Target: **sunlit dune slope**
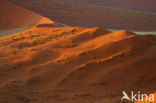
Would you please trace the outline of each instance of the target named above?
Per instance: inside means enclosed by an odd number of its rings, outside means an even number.
[[[112,32],[99,28],[90,28],[90,29],[78,27],[34,27],[29,30],[12,35],[0,38],[0,100],[2,103],[6,103],[10,101],[10,100],[14,103],[23,103],[27,102],[36,103],[43,103],[41,102],[50,103],[80,103],[93,102],[119,103],[122,95],[122,91],[125,90],[125,91],[138,90],[148,93],[152,93],[156,91],[155,83],[156,67],[155,61],[156,55],[156,36],[150,35],[141,36],[125,30],[120,31],[116,32]],[[148,89],[150,86],[150,90]]]
[[[18,27],[32,25],[36,23],[40,18],[41,17],[40,15],[33,12],[25,9],[14,4],[9,2],[6,0],[0,0],[0,30],[5,29],[17,28]]]
[[[41,17],[39,21],[35,24],[35,27],[61,27],[63,25],[60,25],[46,17]]]

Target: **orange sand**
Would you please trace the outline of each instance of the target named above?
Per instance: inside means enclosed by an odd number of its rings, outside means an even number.
[[[39,103],[43,101],[46,103],[87,103],[84,101],[91,102],[105,102],[109,103],[114,102],[116,103],[120,101],[123,90],[129,91],[133,90],[137,90],[144,91],[148,93],[151,93],[155,91],[155,66],[156,68],[155,61],[156,56],[155,54],[156,50],[155,45],[156,41],[156,37],[151,35],[141,36],[124,30],[122,31],[112,33],[106,30],[98,28],[91,28],[91,29],[76,27],[34,27],[26,31],[16,34],[0,38],[0,97],[2,102],[5,103],[11,100],[14,103],[25,103],[25,101],[29,101]]]
[[[41,17],[36,21],[31,23],[38,22],[31,28],[22,32],[0,38],[0,103],[120,103],[123,90],[127,92],[134,91],[140,91],[148,94],[156,92],[156,62],[156,36],[152,35],[145,35],[143,36],[124,30],[116,32],[111,32],[97,27],[88,29],[89,28],[75,27],[62,27],[53,21],[45,17]],[[25,25],[25,23],[17,22],[18,26]],[[29,24],[29,19],[23,19]]]

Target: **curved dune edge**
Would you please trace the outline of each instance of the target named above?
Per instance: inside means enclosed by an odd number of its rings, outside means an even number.
[[[13,35],[11,35],[0,38],[0,96],[1,100],[7,102],[9,97],[15,103],[25,101],[24,97],[29,101],[34,101],[38,103],[42,101],[49,103],[54,101],[56,103],[61,103],[66,102],[70,103],[75,102],[84,103],[83,100],[87,101],[98,102],[119,102],[121,98],[119,95],[121,95],[121,91],[133,89],[138,90],[148,90],[149,86],[153,90],[155,90],[154,80],[155,76],[155,62],[153,61],[156,57],[155,53],[156,51],[155,45],[156,43],[156,36],[150,35],[141,36],[131,32],[124,30],[116,32],[111,32],[97,27],[88,29],[79,27],[37,27],[35,26],[27,30]],[[38,24],[43,24],[42,19]],[[149,74],[150,72],[150,76],[146,76]]]
[[[38,14],[23,8],[16,5],[12,3],[7,1],[8,0],[0,0],[0,14],[1,12],[0,21],[0,36],[4,36],[20,32],[25,31],[26,31],[31,28],[34,28],[38,26],[39,27],[55,27],[62,26],[57,24],[56,23],[49,19]],[[13,9],[14,11],[14,12],[12,11]]]
[[[1,24],[0,22],[0,30],[10,29],[22,27],[26,26],[33,25],[37,22],[38,22],[38,21],[42,16],[33,12],[18,6],[14,4],[9,2],[6,0],[0,0],[0,14],[1,12],[0,20]]]

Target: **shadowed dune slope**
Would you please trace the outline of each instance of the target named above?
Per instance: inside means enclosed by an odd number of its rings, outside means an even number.
[[[59,0],[34,0],[36,1],[28,0],[9,0],[11,1],[22,6],[45,16],[55,21],[59,21],[61,23],[71,26],[90,27],[95,27],[97,26],[106,29],[124,29],[132,31],[155,31],[156,23],[156,14],[148,12],[131,10],[130,9],[126,9],[111,7],[109,7],[101,5],[97,5],[89,4],[91,5],[78,3],[68,2],[63,2]],[[155,4],[153,3],[148,3],[151,4]],[[115,3],[116,0],[114,0]],[[132,1],[130,0],[129,0],[130,2]]]
[[[155,7],[156,1],[154,0],[147,0],[149,1],[145,0],[108,0],[110,1],[106,0],[59,0],[62,1],[75,2],[80,3],[91,4],[98,5],[111,6],[123,8],[133,9],[147,11],[152,12],[156,12],[156,8]]]
[[[78,27],[34,27],[29,30],[12,35],[0,38],[0,102],[5,103],[9,102],[10,100],[14,103],[23,103],[27,102],[34,103],[87,103],[102,102],[111,103],[120,103],[121,98],[123,89],[128,92],[132,90],[139,91],[137,90],[147,93],[152,93],[156,91],[155,83],[156,73],[155,71],[156,65],[155,63],[156,59],[155,51],[156,53],[156,36],[150,35],[141,36],[125,30],[120,31],[116,32],[110,32],[106,30],[99,28],[93,28],[89,29]]]
[[[32,25],[36,23],[40,18],[41,17],[40,15],[33,12],[25,9],[14,4],[9,2],[6,0],[0,0],[0,30],[5,29],[9,29],[25,26]]]
[[[40,18],[35,24],[31,25],[24,26],[13,28],[2,30],[0,30],[0,36],[4,36],[16,33],[23,31],[27,31],[27,29],[32,28],[32,29],[38,27],[36,28],[49,27],[59,27],[57,26],[61,27],[63,25],[60,25],[49,19],[45,17],[40,17]]]

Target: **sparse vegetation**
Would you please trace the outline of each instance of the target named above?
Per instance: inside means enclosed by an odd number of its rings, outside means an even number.
[[[105,85],[105,82],[100,82],[99,84],[101,85]]]
[[[76,31],[76,29],[74,29],[69,33],[75,33]]]
[[[12,50],[11,52],[10,50],[11,54],[16,55],[17,54],[17,50],[16,49],[12,49]]]
[[[67,79],[68,78],[65,78],[61,80],[60,84],[64,83]]]
[[[5,64],[5,66],[9,66],[9,64]]]
[[[13,69],[17,69],[17,67],[15,65],[14,67],[10,67]]]
[[[107,72],[108,75],[112,74],[112,70],[110,70],[108,71]]]
[[[25,102],[29,102],[32,101],[28,98],[24,96],[19,96],[21,97],[17,97],[22,101]]]
[[[6,28],[8,28],[10,23],[10,21],[6,21],[5,25],[6,23]]]
[[[66,65],[71,63],[68,61],[64,61],[63,64]]]
[[[53,94],[54,97],[59,97],[59,95],[57,94]]]
[[[13,38],[11,39],[15,41],[20,40],[20,38]]]
[[[67,44],[63,47],[67,48],[71,48],[77,45],[74,43],[69,43],[71,44]]]
[[[154,42],[153,45],[156,45],[156,42]]]
[[[121,59],[120,62],[123,63],[125,61]]]
[[[38,70],[37,69],[36,67],[32,67],[30,71],[30,73],[33,73]]]
[[[2,19],[0,19],[0,28],[2,25]]]
[[[42,40],[40,41],[33,41],[32,43],[33,45],[44,44],[46,42]]]
[[[79,55],[83,55],[87,53],[84,51],[82,52],[80,52]]]
[[[3,27],[8,28],[9,27],[10,21],[2,21],[2,19],[0,19],[0,27]]]
[[[97,56],[93,55],[92,54],[91,59],[95,59],[96,57]]]
[[[127,52],[126,53],[127,56],[132,56],[132,51],[129,51]]]
[[[77,79],[81,79],[83,78],[79,75],[78,74]]]
[[[106,95],[105,93],[106,97],[116,97],[111,93],[106,93]]]
[[[97,61],[97,63],[104,63],[106,61],[102,60],[98,60],[100,61]]]
[[[90,93],[75,93],[75,96],[78,97],[85,97],[90,96]]]
[[[17,83],[22,81],[20,80],[12,80],[11,82],[16,84]]]

